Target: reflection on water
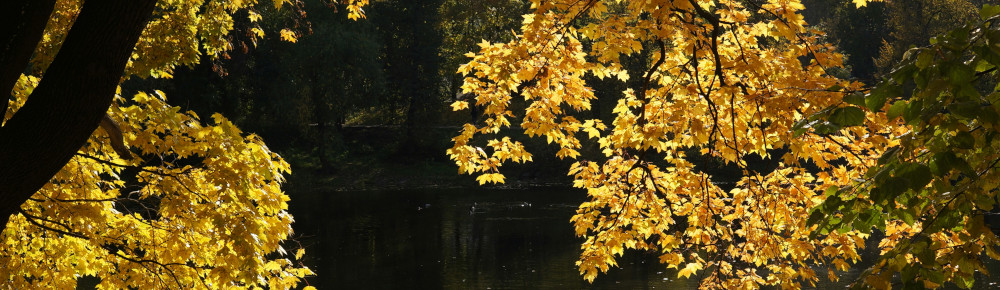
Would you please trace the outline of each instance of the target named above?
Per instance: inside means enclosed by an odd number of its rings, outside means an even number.
[[[580,239],[575,237],[569,219],[579,203],[585,199],[585,193],[575,189],[480,190],[427,190],[380,192],[336,192],[309,197],[293,195],[291,210],[296,219],[294,227],[301,243],[307,247],[306,264],[318,274],[308,279],[310,284],[321,289],[562,289],[596,288],[601,289],[695,289],[698,283],[693,280],[676,280],[676,273],[657,263],[656,254],[631,253],[618,260],[621,267],[598,277],[593,286],[583,281],[574,264],[579,254]],[[824,282],[817,286],[822,289],[842,289],[859,271],[853,270],[842,275],[841,283]],[[997,284],[986,281],[977,281],[977,289]],[[876,258],[876,253],[865,253],[864,259]],[[997,265],[987,265],[995,273],[1000,273]]]

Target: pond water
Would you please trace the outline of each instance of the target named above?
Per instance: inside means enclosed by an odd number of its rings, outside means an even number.
[[[582,190],[565,188],[514,190],[445,190],[437,189],[398,191],[333,192],[314,196],[292,197],[291,212],[296,218],[295,228],[297,239],[307,250],[305,262],[318,275],[308,279],[309,284],[322,289],[665,289],[695,289],[698,281],[678,279],[675,272],[658,263],[655,254],[629,253],[619,260],[620,267],[598,277],[592,285],[584,281],[575,266],[581,240],[575,236],[569,219],[586,196]],[[859,273],[858,269],[841,274],[841,282],[820,281],[818,289],[841,289]],[[998,275],[990,279],[978,279],[976,289],[997,287]],[[1000,266],[993,263],[987,266],[993,273],[1000,273]],[[864,253],[865,260],[877,258],[877,252]]]

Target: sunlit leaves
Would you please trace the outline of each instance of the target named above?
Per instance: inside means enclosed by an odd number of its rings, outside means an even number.
[[[288,29],[282,29],[280,32],[281,39],[284,41],[290,42],[294,43],[297,42],[298,37],[297,37],[296,33]]]
[[[140,92],[124,97],[120,88],[108,113],[119,125],[132,157],[117,155],[105,130],[97,130],[71,160],[11,218],[0,238],[0,274],[4,287],[19,289],[73,289],[79,277],[87,275],[101,279],[98,287],[106,289],[187,288],[260,288],[281,289],[294,288],[311,271],[300,264],[304,251],[297,248],[293,259],[281,245],[292,234],[287,195],[280,190],[290,166],[256,135],[244,133],[224,117],[217,114],[203,118],[167,104],[162,92]],[[265,35],[257,24],[262,17],[253,9],[258,1],[160,1],[131,58],[123,80],[133,77],[170,77],[177,66],[197,64],[202,56],[221,57],[233,47],[234,15],[247,15],[249,37],[254,41]],[[11,94],[4,121],[20,108],[53,58],[80,8],[78,0],[59,0],[33,59],[29,75],[22,75]],[[360,7],[369,1],[359,0],[348,3],[355,18],[362,16]],[[294,36],[282,31],[282,38],[294,41]],[[290,1],[276,0],[272,3],[278,7]]]
[[[867,6],[867,3],[870,2],[881,2],[881,0],[852,0],[852,2],[857,6],[855,7],[859,8]]]
[[[679,270],[678,273],[678,278],[687,278],[692,275],[696,273],[699,270],[703,269],[703,265],[700,263],[688,263],[684,268]]]
[[[488,174],[483,174],[476,178],[480,185],[487,183],[494,183],[492,184],[500,183],[504,183],[504,177],[502,174],[496,173],[492,173]]]
[[[121,121],[123,135],[137,157],[125,160],[116,155],[103,134],[95,134],[73,159],[21,208],[22,213],[12,217],[0,239],[0,250],[4,266],[0,270],[9,279],[4,284],[16,288],[72,288],[79,274],[101,277],[100,286],[108,288],[152,287],[179,288],[217,288],[265,286],[280,289],[292,287],[311,271],[284,257],[280,242],[290,236],[292,219],[287,210],[288,197],[279,188],[289,170],[288,164],[265,146],[258,136],[244,134],[221,115],[216,115],[204,123],[191,113],[184,113],[164,103],[163,95],[158,92],[153,94],[139,93],[130,101],[119,98],[118,105],[112,107],[111,115]]]
[[[365,18],[363,7],[369,4],[369,0],[346,0],[347,4],[348,16],[349,19],[356,20]]]
[[[456,101],[450,105],[453,110],[456,111],[464,110],[469,108],[469,106],[468,102],[464,101]]]
[[[569,170],[576,187],[586,189],[590,199],[581,205],[571,220],[577,234],[585,239],[577,266],[585,279],[593,281],[598,274],[618,265],[616,259],[629,250],[662,252],[659,260],[685,277],[704,274],[703,286],[728,288],[811,283],[818,279],[811,265],[819,262],[835,270],[846,270],[849,263],[861,259],[857,253],[868,233],[844,227],[817,237],[807,221],[812,208],[828,197],[824,190],[849,186],[878,158],[884,149],[895,144],[884,134],[894,134],[880,109],[879,97],[862,95],[857,84],[840,81],[825,74],[824,68],[840,66],[842,57],[803,25],[799,1],[766,1],[762,3],[738,1],[532,1],[532,13],[525,15],[521,31],[513,41],[498,43],[483,41],[458,72],[466,76],[462,91],[473,96],[474,101],[453,103],[454,110],[477,105],[485,114],[482,123],[464,125],[448,153],[462,173],[479,174],[480,183],[496,181],[503,155],[524,155],[520,142],[498,147],[495,138],[484,146],[475,137],[504,134],[515,127],[531,137],[540,137],[557,147],[556,157],[579,159]],[[616,96],[611,118],[596,121],[588,111],[595,94],[584,77],[589,75],[606,81],[619,80],[627,87]],[[731,190],[722,190],[716,178],[704,172],[708,161],[734,165],[742,170]],[[779,161],[776,169],[762,172],[747,166],[750,155]],[[584,142],[595,142],[603,156],[581,156]],[[876,224],[878,215],[844,217]],[[842,103],[841,92],[858,92],[854,101]],[[832,207],[834,212],[858,202],[852,199]],[[629,58],[645,64],[637,69],[623,61]],[[922,178],[925,169],[917,169],[911,178]]]

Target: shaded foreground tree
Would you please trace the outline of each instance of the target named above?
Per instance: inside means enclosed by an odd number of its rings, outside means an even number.
[[[0,3],[0,17],[15,24],[0,29],[0,88],[9,92],[0,134],[0,219],[5,225],[0,238],[0,277],[5,288],[70,288],[82,275],[97,277],[105,288],[181,287],[254,287],[291,288],[310,271],[292,264],[279,244],[291,231],[285,196],[279,187],[289,166],[253,135],[246,136],[220,115],[213,115],[211,125],[204,125],[198,116],[165,104],[163,94],[139,92],[129,99],[120,95],[117,84],[132,77],[169,77],[175,66],[196,64],[202,54],[214,58],[232,47],[226,39],[236,11],[248,8],[251,23],[260,18],[253,10],[254,1],[137,1],[19,0]],[[360,17],[362,0],[351,0],[347,6],[353,18]],[[119,123],[95,132],[103,115]],[[276,7],[288,1],[275,0]],[[254,34],[264,36],[259,27]]]
[[[966,190],[974,185],[995,195],[996,183],[971,182],[984,171],[965,170],[956,155],[985,161],[980,168],[989,172],[997,164],[994,149],[974,149],[990,137],[969,137],[969,131],[986,132],[967,118],[994,116],[978,93],[970,93],[974,76],[993,73],[992,53],[981,61],[963,62],[970,34],[990,45],[996,36],[992,29],[967,29],[940,44],[950,49],[939,66],[930,65],[939,55],[932,49],[907,58],[921,68],[935,67],[934,72],[916,73],[912,65],[890,86],[867,91],[859,84],[838,79],[829,73],[842,65],[842,56],[822,40],[823,32],[808,28],[798,12],[804,8],[798,1],[699,1],[584,1],[534,0],[516,39],[502,43],[485,42],[458,71],[466,75],[462,91],[476,95],[474,101],[452,103],[456,111],[478,105],[486,114],[482,123],[464,125],[448,153],[463,173],[478,174],[479,183],[504,181],[499,169],[506,162],[531,162],[532,156],[520,141],[501,135],[502,129],[517,124],[529,136],[538,136],[559,147],[559,158],[579,158],[583,142],[596,142],[604,154],[585,157],[568,169],[576,187],[587,189],[590,200],[581,204],[571,221],[584,242],[578,266],[585,279],[592,280],[613,266],[626,249],[656,253],[666,267],[678,269],[678,277],[699,276],[703,288],[755,288],[768,285],[796,288],[818,282],[821,268],[832,281],[860,259],[858,252],[876,227],[888,235],[878,243],[885,256],[854,285],[888,287],[893,274],[901,270],[912,286],[937,287],[949,280],[968,288],[976,270],[983,271],[977,255],[994,251],[998,239],[979,222],[983,210],[965,211],[973,203],[952,201],[990,195],[948,193],[945,189],[900,200],[895,197],[925,190],[934,171],[941,176],[935,187]],[[586,119],[595,94],[586,77],[615,78],[626,84],[610,119]],[[944,108],[935,101],[894,102],[891,109],[886,103],[911,77],[921,88],[934,86],[933,97],[959,103],[946,108],[958,117],[933,117]],[[716,177],[705,172],[707,160],[721,160],[742,172],[732,189],[722,190]],[[623,59],[648,54],[647,68],[627,72]],[[944,215],[948,227],[935,227],[923,237],[914,217],[931,224]],[[937,166],[913,164],[927,160],[926,147],[943,154]],[[776,168],[755,168],[747,160],[778,160]],[[511,110],[513,98],[524,98],[525,110]],[[906,113],[906,123],[889,122]],[[970,151],[948,153],[955,145]],[[915,250],[927,257],[914,257],[906,251]],[[860,7],[868,1],[853,0]]]
[[[982,259],[1000,259],[997,247],[1000,242],[991,227],[990,216],[996,214],[998,186],[1000,182],[1000,142],[997,138],[1000,125],[1000,91],[997,70],[1000,65],[1000,6],[985,5],[977,20],[932,38],[929,46],[909,49],[883,80],[868,91],[846,95],[836,110],[868,111],[886,115],[891,125],[899,127],[902,134],[889,137],[890,146],[863,177],[850,186],[830,189],[828,198],[814,210],[809,222],[818,226],[817,233],[839,230],[882,230],[886,235],[879,245],[883,255],[860,277],[877,288],[889,288],[893,275],[899,272],[904,287],[934,288],[950,281],[964,288],[972,287],[977,272],[989,273]],[[813,123],[837,127],[852,127],[860,124],[844,124],[820,115]]]

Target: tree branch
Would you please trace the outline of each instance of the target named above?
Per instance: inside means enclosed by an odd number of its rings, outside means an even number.
[[[45,26],[54,8],[55,0],[4,0],[0,5],[0,19],[4,19],[8,24],[0,26],[0,91],[9,95],[21,74],[29,63],[32,53],[43,36]],[[7,111],[8,99],[0,99],[0,120]]]
[[[109,108],[119,82],[136,43],[155,5],[156,0],[106,0],[85,2],[79,15],[56,57],[23,107],[0,130],[0,175],[5,179],[0,185],[0,224],[5,224],[11,215],[35,192],[47,183],[70,159],[73,155],[86,141],[97,127],[101,117]]]

